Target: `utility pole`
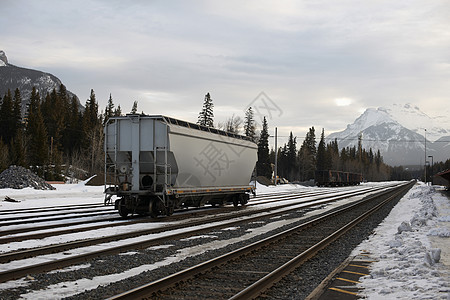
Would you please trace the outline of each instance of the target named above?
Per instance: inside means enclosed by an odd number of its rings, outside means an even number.
[[[275,185],[277,185],[277,127],[275,127],[275,168],[274,172],[275,180]]]
[[[432,155],[429,155],[428,158],[431,158],[431,175],[430,173],[431,179],[431,185],[433,185],[433,177],[434,173],[433,170],[434,160]]]
[[[424,167],[425,165],[424,170],[424,174],[425,180],[424,178],[425,185],[427,182],[427,161],[426,146],[426,128],[425,130],[425,142],[424,140],[425,144],[425,156],[424,165],[425,163]]]

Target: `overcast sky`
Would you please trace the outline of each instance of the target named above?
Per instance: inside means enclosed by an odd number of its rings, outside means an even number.
[[[120,104],[124,112],[130,112],[133,101],[138,101],[138,110],[150,114],[162,114],[196,123],[206,92],[210,93],[214,104],[215,122],[223,122],[233,114],[243,117],[245,109],[251,104],[260,115],[267,114],[270,130],[278,126],[280,135],[288,135],[290,130],[302,140],[310,126],[315,126],[317,134],[324,127],[326,134],[345,129],[346,125],[353,122],[366,108],[384,106],[394,103],[412,103],[431,116],[438,116],[450,102],[450,0],[366,1],[355,0],[271,1],[119,1],[1,0],[0,34],[0,50],[4,50],[11,64],[53,73],[84,103],[93,88],[101,109],[105,108],[110,92],[116,106]]]

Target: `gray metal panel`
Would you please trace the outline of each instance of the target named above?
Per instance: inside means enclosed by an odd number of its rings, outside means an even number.
[[[166,147],[167,133],[168,129],[166,124],[158,120],[155,120],[155,143],[157,148],[162,149]],[[170,148],[167,140],[167,146],[169,151]]]
[[[115,121],[118,122],[118,151],[131,151],[132,149],[132,137],[131,133],[132,129],[130,120],[128,119],[119,119]]]
[[[143,151],[153,151],[153,140],[154,126],[155,120],[153,119],[141,119],[140,130],[140,150]]]
[[[160,149],[164,149],[166,145],[167,125],[161,121],[153,118],[141,117],[140,122],[140,151],[153,151],[155,146]]]
[[[106,126],[104,131],[105,135],[105,138],[106,152],[109,152],[114,151],[115,147],[115,141],[116,131],[116,127],[114,123],[112,124],[108,124],[108,126]]]
[[[131,126],[131,137],[132,159],[132,191],[139,191],[140,187],[139,183],[140,177],[139,175],[140,173],[139,155],[140,151],[140,121],[139,116],[130,116]]]

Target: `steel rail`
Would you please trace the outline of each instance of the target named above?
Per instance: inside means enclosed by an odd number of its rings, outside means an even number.
[[[174,230],[187,227],[185,222],[180,224],[175,224],[157,228],[147,229],[108,236],[81,240],[63,243],[16,251],[0,254],[0,264],[14,260],[22,259],[34,256],[47,254],[65,251],[77,248],[89,246],[124,239],[136,237],[141,235],[154,234],[165,231]],[[299,205],[297,204],[287,204],[269,208],[262,209],[257,211],[240,211],[237,215],[231,216],[234,218],[245,217],[271,211],[276,209]],[[215,216],[205,220],[189,220],[189,227],[201,225],[208,223],[218,222],[230,219],[230,215],[222,215],[220,216]],[[347,198],[350,196],[356,196],[368,192],[364,190],[362,191],[354,191],[341,195],[334,196],[328,201],[324,201],[320,203],[323,204]],[[316,201],[326,198],[329,195],[323,195],[323,197],[313,199],[305,203],[311,202],[311,205],[306,205],[301,208],[307,208],[312,206],[319,205]],[[248,218],[245,221],[256,220],[267,216],[257,216]],[[223,226],[228,226],[243,222],[241,220],[235,220],[237,221],[224,224]],[[223,227],[219,225],[216,227],[211,227],[205,228],[205,230]],[[273,213],[274,216],[287,212],[286,211]],[[121,223],[122,226],[130,225]],[[164,240],[158,240],[159,242],[166,241]],[[2,273],[0,271],[0,278]]]
[[[350,210],[362,204],[367,203],[375,198],[380,197],[389,193],[394,192],[396,196],[400,193],[397,189],[395,190],[389,189],[379,194],[371,196],[333,212],[328,213],[295,227],[243,247],[192,267],[139,287],[107,299],[112,300],[125,300],[130,299],[145,298],[158,292],[166,289],[180,282],[184,282],[200,274],[245,255],[263,247],[269,244],[273,244],[289,235],[324,221],[337,215]],[[410,185],[401,184],[400,187],[402,191]],[[250,299],[244,297],[242,299]]]
[[[234,296],[229,299],[235,300],[242,300],[253,299],[259,296],[271,287],[277,282],[290,273],[317,253],[341,237],[351,229],[363,221],[406,190],[411,188],[412,184],[409,184],[377,205],[345,225],[331,234],[292,259],[272,272],[268,274]]]
[[[94,204],[85,204],[71,205],[57,206],[37,207],[33,208],[13,209],[9,209],[0,211],[0,216],[4,215],[20,213],[24,213],[25,214],[30,213],[34,213],[50,211],[57,211],[71,209],[75,208],[78,209],[82,209],[92,207],[102,207],[106,206],[102,203],[97,203],[99,204],[92,203]]]
[[[56,214],[50,211],[46,211],[46,214],[42,215],[28,215],[9,217],[4,218],[0,219],[0,227],[3,226],[9,226],[8,222],[10,221],[14,221],[19,220],[20,224],[24,224],[25,222],[37,222],[35,221],[29,219],[35,219],[39,221],[36,221],[40,223],[39,218],[43,218],[46,222],[48,220],[47,217],[52,217]],[[116,213],[113,209],[109,207],[109,208],[92,209],[86,210],[86,208],[79,209],[81,210],[76,209],[71,211],[62,212],[58,212],[57,216],[62,216],[79,214],[88,213]],[[29,220],[24,222],[23,220]],[[35,212],[38,213],[40,212]]]
[[[6,238],[0,238],[0,244],[8,243],[13,241],[15,242],[30,239],[44,238],[46,237],[70,233],[75,233],[115,226],[123,226],[125,223],[113,223],[101,225],[96,225],[88,227],[66,229],[44,233],[24,235],[17,237],[11,237],[11,235],[21,233],[38,231],[39,230],[54,229],[59,227],[63,227],[67,228],[69,226],[84,225],[90,223],[121,221],[125,219],[119,217],[114,218],[90,220],[39,226],[0,231],[0,236],[10,235]],[[175,216],[170,216],[170,220],[166,217],[161,217],[156,219],[150,218],[130,220],[125,224],[147,223],[158,222],[162,220],[178,221],[205,213],[203,206],[202,211],[198,212],[198,208],[187,212],[184,210],[175,211]],[[278,194],[267,200],[262,197],[252,198],[265,202],[251,201],[245,206],[247,207],[261,204],[265,204],[277,201],[284,197]],[[304,193],[295,193],[291,196],[285,197],[285,200],[298,199],[318,194],[333,193],[331,191],[324,193],[314,193],[310,192]],[[220,212],[235,211],[235,207],[222,207]],[[206,214],[210,214],[214,208],[208,206],[207,209]],[[17,223],[23,224],[21,221]]]
[[[64,217],[54,217],[44,218],[32,220],[17,220],[9,222],[3,222],[0,226],[6,226],[19,225],[26,224],[39,223],[46,222],[63,220],[72,219],[86,218],[87,217],[108,215],[117,214],[115,211],[109,211],[111,212],[106,212],[96,213],[92,215],[76,215],[69,217],[68,216]]]
[[[141,241],[83,254],[71,257],[62,258],[57,260],[23,267],[0,272],[0,283],[13,279],[17,279],[32,273],[43,272],[72,265],[78,263],[103,255],[115,254],[132,249],[144,248],[170,240],[198,234],[212,230],[244,222],[252,221],[267,217],[267,215],[261,215],[261,211],[252,212],[258,216],[249,217],[244,220],[240,219],[207,227],[199,230],[195,229],[181,233],[166,236],[149,240]],[[96,244],[109,242],[118,239],[118,237],[125,239],[141,235],[170,230],[174,230],[180,228],[186,228],[186,223],[160,228],[144,230],[112,236],[72,242],[61,245],[56,245],[8,253],[0,255],[0,262],[6,262],[38,255],[53,253]],[[301,208],[302,209],[339,200],[346,198],[368,193],[368,191],[364,190],[337,196],[319,203],[312,203]],[[205,220],[189,221],[189,226],[191,227],[207,223],[223,221],[229,219],[230,215],[226,215],[215,218]],[[280,215],[286,213],[286,211],[300,209],[296,207],[291,209],[273,213],[269,215]],[[281,208],[280,207],[263,209],[267,211]],[[376,189],[370,191],[378,191],[387,187],[379,187]],[[391,186],[386,188],[390,191],[394,188]],[[324,196],[319,199],[314,199],[317,201],[328,196]],[[292,206],[291,203],[282,207]],[[237,218],[242,217],[240,214]]]

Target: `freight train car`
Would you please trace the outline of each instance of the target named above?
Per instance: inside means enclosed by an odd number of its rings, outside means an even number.
[[[112,196],[117,196],[114,204],[120,215],[125,217],[129,214],[148,214],[154,217],[161,215],[171,215],[174,209],[191,206],[200,206],[204,204],[220,205],[226,203],[232,203],[236,206],[246,204],[250,193],[254,191],[254,186],[249,185],[257,157],[257,145],[247,137],[218,130],[160,115],[133,115],[110,118],[104,128],[105,140],[105,204],[112,204]]]
[[[330,170],[320,170],[315,172],[315,182],[317,186],[340,186],[355,185],[359,185],[362,181],[362,174]]]

